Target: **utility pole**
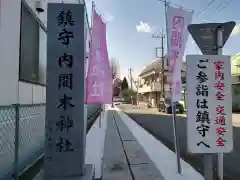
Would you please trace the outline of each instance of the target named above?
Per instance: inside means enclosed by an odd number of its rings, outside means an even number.
[[[130,78],[129,77],[130,81],[130,87],[132,91],[132,68],[130,66],[129,70],[129,74]]]
[[[164,32],[162,27],[162,31],[160,35],[154,35],[153,33],[152,37],[155,39],[160,39],[161,41],[161,47],[157,47],[156,50],[156,56],[157,58],[161,58],[162,62],[161,60],[161,71],[159,75],[162,77],[160,77],[161,79],[161,97],[164,98],[165,96],[165,92],[164,94],[165,89],[164,84],[165,86],[164,78],[165,80],[164,69],[165,71],[164,64],[165,60],[164,59],[164,41],[165,37]],[[158,49],[161,49],[161,56],[158,56]]]
[[[139,88],[139,76],[137,81],[136,82],[132,76],[131,72],[130,74],[130,78],[131,84],[132,87],[132,82],[133,82],[137,90],[136,95],[136,105],[140,104],[139,103],[139,94],[138,96]],[[132,71],[131,67],[130,70]]]
[[[113,84],[115,76],[114,74],[113,65],[112,66],[112,70],[111,68],[112,74],[112,88],[111,86],[112,90],[112,107],[114,107],[114,99],[113,88]]]

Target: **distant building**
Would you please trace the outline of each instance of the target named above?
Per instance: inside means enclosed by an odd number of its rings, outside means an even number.
[[[139,75],[139,87],[138,91],[140,95],[139,97],[140,103],[146,104],[146,103],[150,101],[154,107],[155,105],[156,107],[156,102],[160,99],[162,91],[161,85],[162,80],[164,83],[164,96],[167,97],[171,98],[171,85],[170,87],[172,77],[168,67],[167,68],[166,59],[165,57],[164,64],[164,75],[165,77],[166,78],[162,79],[161,75],[162,67],[162,61],[161,59],[157,59],[150,64],[145,67]],[[183,63],[182,70],[182,86],[184,90],[186,83],[186,68],[185,63]]]
[[[232,80],[232,84],[239,84],[240,82],[240,53],[237,54],[231,58],[231,66]]]
[[[237,54],[231,58],[231,65],[232,81],[232,101],[233,111],[240,111],[240,53]]]

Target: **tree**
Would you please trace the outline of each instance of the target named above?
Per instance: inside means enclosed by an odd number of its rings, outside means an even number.
[[[118,87],[113,87],[113,95],[114,97],[119,96],[121,89]]]
[[[113,96],[119,96],[119,95],[121,88],[121,80],[118,78],[117,78],[113,80]]]
[[[122,82],[121,85],[121,89],[124,90],[124,89],[128,89],[128,82],[126,78],[127,77],[124,77]]]

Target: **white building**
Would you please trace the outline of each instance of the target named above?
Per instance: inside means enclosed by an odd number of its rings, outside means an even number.
[[[45,102],[46,68],[46,43],[47,37],[46,33],[47,27],[47,0],[0,0],[0,78],[0,105],[8,105],[17,103],[24,104],[32,104]],[[90,41],[90,33],[87,15],[87,9],[86,12],[86,50],[88,53]],[[84,3],[84,0],[48,0],[48,2]],[[44,11],[39,13],[36,9],[39,2]]]
[[[169,98],[171,98],[171,87],[170,87],[172,76],[170,72],[166,62],[166,58],[165,57],[164,64],[164,79],[162,79],[162,73],[161,75],[162,69],[162,61],[161,59],[157,59],[143,69],[139,75],[139,87],[138,91],[140,95],[140,103],[142,103],[146,105],[148,102],[151,102],[154,108],[156,106],[156,102],[160,99],[162,91],[162,82],[164,82],[164,97]],[[181,79],[182,77],[182,88],[185,89],[186,85],[186,66],[184,62],[182,65]],[[181,102],[184,103],[184,90],[181,92],[183,93]]]

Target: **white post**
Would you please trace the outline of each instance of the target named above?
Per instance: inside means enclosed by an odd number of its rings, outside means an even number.
[[[220,55],[224,52],[222,52],[223,42],[223,30],[220,26],[217,30],[217,41],[218,55]],[[223,153],[219,153],[218,156],[218,175],[220,180],[223,180]]]

